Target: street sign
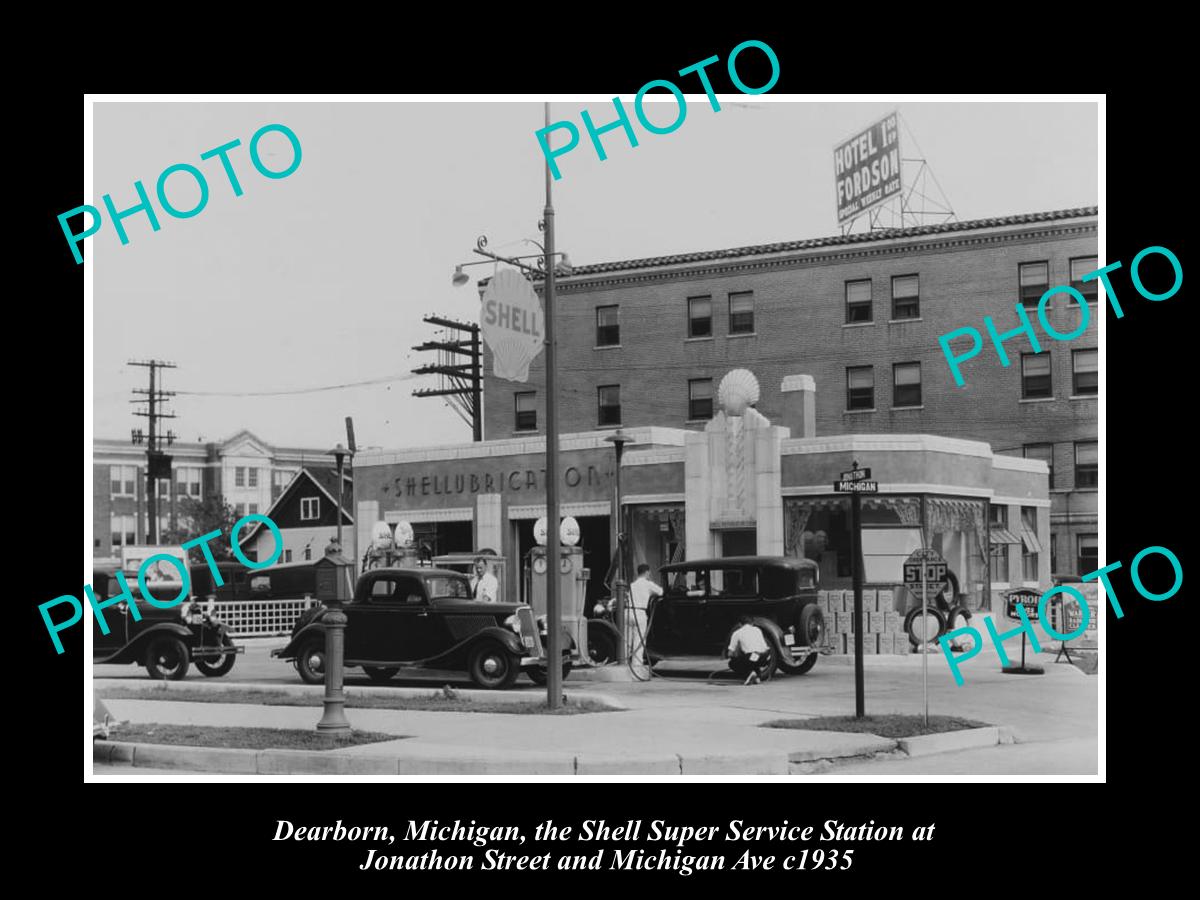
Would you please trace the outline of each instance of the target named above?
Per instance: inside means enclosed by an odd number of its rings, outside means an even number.
[[[1017,589],[1006,593],[1006,616],[1012,620],[1019,621],[1020,617],[1017,609],[1019,605],[1024,606],[1027,618],[1031,621],[1038,621],[1038,608],[1041,598],[1041,594],[1035,590],[1025,589]]]
[[[834,491],[841,493],[878,493],[878,482],[866,480],[843,480],[834,482]]]
[[[860,468],[845,472],[840,473],[840,480],[845,481],[859,481],[871,478],[871,468]]]
[[[921,591],[925,590],[929,598],[935,597],[945,589],[948,581],[948,566],[945,560],[933,549],[917,549],[902,564],[903,582],[908,590],[919,599],[923,599]]]

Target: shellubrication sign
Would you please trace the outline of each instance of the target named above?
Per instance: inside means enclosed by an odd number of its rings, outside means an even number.
[[[837,198],[838,225],[842,225],[901,192],[901,164],[897,113],[893,112],[835,148],[835,171]]]

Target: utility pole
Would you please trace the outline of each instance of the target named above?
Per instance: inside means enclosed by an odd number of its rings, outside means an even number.
[[[437,364],[420,366],[412,370],[413,374],[436,374],[440,376],[436,389],[417,389],[412,392],[415,397],[443,396],[473,430],[473,442],[482,441],[482,361],[480,341],[480,326],[476,323],[458,321],[434,315],[423,316],[424,323],[443,327],[447,331],[437,340],[427,341],[412,348],[419,351],[438,350]],[[466,361],[461,361],[460,357],[466,357]]]
[[[141,428],[132,430],[132,444],[147,443],[147,490],[148,518],[146,534],[148,543],[156,545],[161,537],[158,533],[157,492],[158,479],[162,477],[171,478],[171,457],[159,451],[164,437],[168,446],[172,445],[176,436],[173,431],[167,431],[163,437],[158,434],[158,420],[177,417],[172,413],[163,412],[162,407],[168,397],[174,396],[175,392],[164,391],[156,387],[156,374],[158,369],[176,368],[175,364],[159,360],[136,361],[131,359],[127,364],[149,368],[149,390],[134,389],[133,394],[145,395],[145,399],[134,399],[130,403],[146,403],[148,408],[144,410],[135,410],[134,415],[149,418],[148,435],[143,434]]]

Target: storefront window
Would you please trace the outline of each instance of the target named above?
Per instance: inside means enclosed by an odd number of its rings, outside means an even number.
[[[634,573],[638,564],[646,564],[651,567],[653,579],[657,579],[657,570],[663,565],[684,561],[685,534],[684,529],[684,506],[681,504],[627,507],[626,511],[629,540],[629,572]]]
[[[1007,584],[1009,580],[1008,553],[1009,543],[1013,541],[1007,530],[1007,506],[993,504],[990,508],[990,559],[991,573],[990,577],[993,584]]]
[[[1038,561],[1041,547],[1037,532],[1036,508],[1022,506],[1021,510],[1022,528],[1021,532],[1022,544],[1023,581],[1028,582],[1038,582]]]

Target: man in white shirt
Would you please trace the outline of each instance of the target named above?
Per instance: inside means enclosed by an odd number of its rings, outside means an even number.
[[[738,628],[732,633],[727,651],[730,669],[740,677],[745,676],[745,685],[757,684],[761,681],[760,670],[764,668],[763,664],[770,653],[770,648],[760,628],[752,623],[751,617],[743,616],[738,619]],[[761,676],[770,678],[770,671],[761,672]]]
[[[473,599],[479,602],[486,602],[491,603],[498,602],[498,580],[495,575],[490,572],[487,561],[482,557],[477,557],[474,562],[475,573],[470,582]]]
[[[626,626],[629,633],[627,642],[630,658],[640,661],[639,656],[646,637],[648,606],[652,599],[663,595],[663,589],[649,578],[650,566],[646,564],[640,564],[637,568],[637,576],[630,586],[632,614],[631,620]]]

